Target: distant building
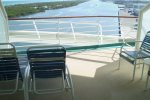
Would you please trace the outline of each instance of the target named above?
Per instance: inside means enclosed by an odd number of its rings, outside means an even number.
[[[133,15],[138,16],[138,15],[140,11],[146,4],[145,3],[141,3],[139,4],[134,4],[133,7]]]

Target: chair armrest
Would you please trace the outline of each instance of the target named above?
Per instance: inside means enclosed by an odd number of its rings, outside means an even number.
[[[126,50],[127,51],[124,47],[125,46],[132,47],[134,46],[131,46],[128,42],[124,42],[121,47],[120,52],[121,54],[122,50]]]
[[[132,47],[134,47],[128,43],[129,42],[124,41],[123,46],[122,44],[120,51],[121,49],[120,53],[122,50],[122,49],[127,50],[123,47],[125,46]],[[142,42],[144,41],[134,41],[135,43]]]
[[[134,41],[137,42],[144,42],[142,41]]]

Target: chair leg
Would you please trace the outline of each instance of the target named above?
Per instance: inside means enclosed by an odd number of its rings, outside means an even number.
[[[150,66],[149,64],[149,69],[148,70],[146,83],[145,90],[147,90],[148,83],[149,79],[149,76]]]
[[[145,88],[145,92],[147,89],[149,79],[149,75],[147,75],[147,78]]]
[[[141,77],[141,81],[143,77],[144,66],[144,64],[143,62],[142,72]]]
[[[32,91],[33,83],[32,77],[29,82],[30,86],[29,84],[29,91]]]
[[[118,70],[120,70],[120,69],[121,57],[119,57],[119,63]]]
[[[140,68],[141,64],[140,65],[141,61],[140,58],[138,61],[139,65],[138,63],[138,68]]]
[[[66,66],[66,68],[68,72],[68,77],[70,86],[72,98],[72,100],[75,100],[74,88],[71,76],[68,68]]]
[[[28,88],[29,86],[28,87],[29,78],[30,68],[28,66],[25,71],[24,86],[24,100],[29,100],[29,92],[28,94],[29,90]]]
[[[73,85],[72,80],[70,80],[71,84],[70,83],[71,87],[71,90],[72,100],[75,100],[74,89]]]
[[[132,80],[134,80],[136,67],[136,60],[134,64],[133,75]]]
[[[115,54],[116,54],[117,50],[117,48],[116,48],[112,56],[112,60],[113,59]]]

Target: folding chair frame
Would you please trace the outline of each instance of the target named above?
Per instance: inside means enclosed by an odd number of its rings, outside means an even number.
[[[132,80],[134,80],[135,75],[136,65],[141,64],[142,64],[144,63],[139,63],[136,61],[140,60],[138,61],[145,59],[145,58],[149,58],[150,56],[150,48],[149,50],[150,43],[150,39],[149,41],[150,37],[150,31],[148,32],[147,33],[143,41],[134,41],[137,42],[142,42],[141,46],[139,51],[130,51],[135,54],[133,55],[129,55],[131,54],[127,53],[128,51],[124,49],[124,46],[127,45],[128,46],[126,43],[122,45],[120,52],[119,65],[118,69],[120,69],[120,67],[121,57],[125,59],[130,62],[130,63],[134,65],[133,71],[133,75]],[[144,67],[144,65],[143,64],[142,70],[141,79],[142,79]]]
[[[62,92],[66,90],[71,90],[72,100],[75,100],[75,98],[73,84],[72,79],[68,68],[65,64],[65,71],[66,69],[65,76],[63,70],[61,70],[62,72],[62,77],[61,75],[62,79],[62,84],[63,84],[61,88],[51,89],[42,89],[38,90],[36,87],[36,79],[35,75],[36,71],[33,71],[33,77],[31,74],[31,67],[29,63],[27,70],[26,69],[25,82],[26,80],[25,85],[27,88],[25,90],[26,99],[27,100],[29,99],[29,94],[27,93],[32,92],[33,92],[37,94],[42,94],[57,93]],[[45,70],[37,70],[40,71],[47,71]],[[48,46],[42,46],[43,48]],[[27,51],[30,49],[29,47]],[[51,47],[50,45],[49,47]],[[38,49],[38,46],[37,47]]]
[[[5,76],[4,80],[1,80],[5,82],[15,81],[15,84],[14,89],[6,89],[0,90],[0,95],[13,94],[18,90],[18,82],[21,77],[22,82],[23,80],[23,79],[20,71],[18,59],[16,54],[16,50],[14,45],[10,43],[0,43],[0,46],[5,47],[5,46],[8,47],[12,47],[10,48],[4,48],[0,49],[1,55],[0,54],[1,62],[1,67],[4,68],[6,64],[7,67],[12,65],[10,64],[9,66],[9,62],[11,62],[9,61],[14,62],[12,61],[10,61],[16,59],[15,60],[15,62],[16,66],[14,67],[18,67],[17,71],[16,68],[13,70],[6,70],[2,69],[2,72],[0,69],[0,72],[3,78],[3,75]],[[8,79],[9,76],[13,75],[16,74],[16,78],[14,78]],[[22,88],[24,88],[24,82],[22,85]],[[8,60],[10,59],[12,60]],[[4,63],[3,61],[4,59]],[[8,67],[10,68],[12,68],[10,67]],[[3,72],[4,74],[2,74]],[[12,67],[13,68],[13,65]]]

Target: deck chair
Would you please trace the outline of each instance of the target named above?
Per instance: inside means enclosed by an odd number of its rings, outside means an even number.
[[[15,93],[18,89],[18,82],[19,80],[23,80],[20,69],[18,61],[16,54],[16,51],[14,45],[13,45],[10,43],[0,43],[0,95],[11,94]],[[11,87],[8,87],[8,85],[10,86],[11,84]]]
[[[32,47],[28,48],[27,53],[27,55],[29,63],[29,75],[28,73],[29,80],[28,78],[29,82],[27,83],[30,83],[28,87],[29,87],[28,91],[32,91],[37,94],[41,94],[56,93],[61,92],[65,90],[71,90],[72,99],[74,100],[74,91],[72,81],[68,68],[67,69],[65,58],[66,60],[66,51],[64,47],[59,45],[54,45],[52,46],[40,46]],[[56,78],[60,78],[61,81],[57,82],[62,84],[60,86],[53,88],[53,86],[47,85],[45,84],[51,84],[52,80]],[[47,88],[38,88],[38,79],[39,80],[43,81],[39,86],[40,87],[41,84],[41,86],[46,86],[46,87]],[[46,82],[44,82],[47,78],[48,81],[48,82]],[[53,85],[57,83],[52,84]],[[49,82],[50,81],[50,83],[47,83]]]
[[[121,48],[120,54],[118,55],[120,55],[119,62],[119,68],[117,69],[120,69],[120,62],[121,58],[123,58],[129,62],[134,65],[133,71],[133,75],[132,80],[134,80],[135,72],[137,63],[138,64],[144,64],[142,63],[138,63],[138,60],[143,60],[145,58],[149,58],[150,56],[150,30],[148,33],[147,31],[147,35],[146,33],[144,40],[143,38],[143,41],[138,41],[136,42],[141,42],[141,45],[139,51],[129,51],[124,48],[126,45],[127,44],[123,44]],[[143,75],[143,71],[144,67],[143,65],[142,72],[141,79]]]

